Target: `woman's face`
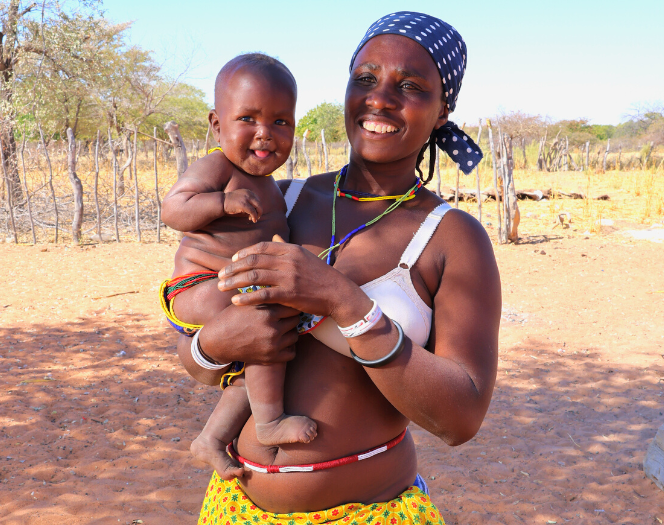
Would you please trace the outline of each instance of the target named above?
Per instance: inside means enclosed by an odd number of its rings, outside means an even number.
[[[356,57],[347,87],[345,101],[345,125],[353,151],[366,161],[381,163],[393,162],[417,154],[430,135],[432,130],[441,126],[447,121],[448,111],[443,97],[441,79],[433,60],[419,44],[408,38],[397,35],[381,35],[368,41]]]

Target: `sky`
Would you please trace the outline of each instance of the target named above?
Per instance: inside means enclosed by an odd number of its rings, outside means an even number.
[[[133,21],[129,42],[154,51],[157,58],[169,72],[180,73],[188,57],[193,57],[185,80],[204,91],[211,105],[214,79],[221,66],[239,53],[261,51],[278,58],[290,68],[298,83],[297,119],[321,102],[343,102],[350,58],[368,27],[378,18],[396,11],[416,11],[439,17],[454,26],[463,37],[468,47],[468,66],[453,118],[454,122],[474,124],[480,119],[512,111],[543,115],[555,120],[587,118],[593,124],[619,124],[640,107],[664,102],[664,0],[560,0],[556,2],[510,0],[465,2],[369,0],[263,1],[104,0],[105,15],[115,22]]]

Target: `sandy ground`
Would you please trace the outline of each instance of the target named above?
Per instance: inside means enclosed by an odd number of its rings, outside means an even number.
[[[504,309],[498,381],[491,407],[479,435],[463,446],[451,449],[417,427],[412,429],[418,446],[420,467],[448,524],[521,523],[605,523],[656,524],[664,521],[664,493],[643,475],[642,461],[648,444],[664,420],[664,245],[612,234],[586,236],[558,229],[545,235],[526,235],[519,246],[495,246],[503,282]],[[191,459],[188,448],[220,395],[215,389],[200,386],[186,375],[175,354],[173,333],[160,314],[156,300],[157,285],[170,271],[175,245],[125,244],[82,247],[0,245],[0,371],[0,522],[21,524],[62,523],[195,523],[211,470]]]

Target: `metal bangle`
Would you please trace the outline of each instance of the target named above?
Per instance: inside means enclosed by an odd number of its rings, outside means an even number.
[[[193,359],[196,364],[205,369],[210,370],[220,370],[230,365],[232,363],[223,364],[213,363],[207,358],[202,355],[202,351],[200,345],[199,339],[199,335],[201,330],[198,330],[192,339],[191,348],[191,354]]]
[[[364,367],[375,368],[381,367],[395,360],[402,352],[405,346],[404,335],[402,328],[396,321],[392,320],[392,322],[398,330],[398,341],[392,350],[384,357],[374,360],[365,360],[357,356],[351,348],[350,353],[353,359]]]

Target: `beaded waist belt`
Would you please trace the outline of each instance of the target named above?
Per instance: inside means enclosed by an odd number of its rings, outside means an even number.
[[[406,435],[407,429],[404,429],[398,436],[384,444],[361,453],[352,455],[329,461],[304,465],[281,466],[269,465],[262,465],[251,461],[244,458],[237,453],[233,447],[232,442],[227,445],[227,452],[235,459],[249,469],[263,473],[309,472],[323,470],[353,463],[364,460],[387,451],[401,442]]]

